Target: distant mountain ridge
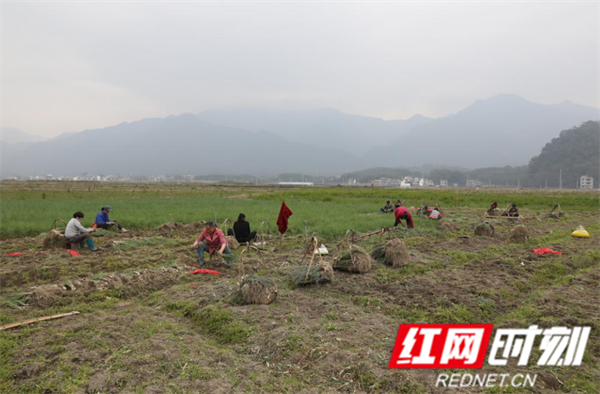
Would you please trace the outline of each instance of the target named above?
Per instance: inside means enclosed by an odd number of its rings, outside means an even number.
[[[552,105],[535,104],[514,95],[498,95],[489,99],[477,101],[466,109],[442,118],[432,119],[418,115],[406,120],[386,120],[347,114],[331,109],[308,111],[208,111],[198,114],[186,114],[161,118],[150,118],[105,128],[62,135],[58,138],[19,148],[2,142],[2,176],[22,176],[46,174],[77,175],[84,173],[101,174],[177,175],[182,174],[249,174],[274,175],[284,172],[318,175],[335,175],[371,167],[415,168],[428,163],[452,167],[475,168],[526,164],[550,140],[558,135],[560,131],[597,118],[598,109],[568,102]]]
[[[212,110],[202,112],[196,115],[201,119],[222,127],[240,128],[252,131],[261,130],[268,130],[293,142],[298,142],[330,147],[343,150],[355,155],[362,156],[366,153],[365,149],[390,140],[418,125],[428,123],[431,119],[420,115],[416,115],[406,120],[392,120],[388,121],[378,118],[355,115],[350,115],[334,109],[320,109],[309,111],[276,111],[254,110]]]
[[[522,165],[527,163],[531,157],[537,154],[547,141],[556,136],[562,130],[576,126],[586,121],[598,119],[598,109],[571,103],[563,103],[556,105],[545,105],[533,103],[514,95],[501,94],[486,100],[478,100],[467,108],[454,114],[414,127],[411,131],[396,139],[386,146],[375,147],[364,157],[368,163],[378,161],[378,166],[405,166],[435,163],[471,168],[484,167],[499,167],[507,165]]]
[[[329,173],[342,172],[346,167],[359,168],[362,164],[356,157],[339,150],[318,148],[305,144],[292,144],[288,141],[267,131],[251,132],[244,130],[220,127],[201,120],[191,113],[162,119],[156,118],[121,124],[102,129],[84,131],[68,137],[35,144],[26,150],[10,152],[10,147],[2,146],[8,152],[2,156],[2,176],[22,176],[48,173],[74,176],[84,173],[109,175],[114,174],[165,175],[188,174],[269,174],[295,170],[313,173]]]
[[[42,137],[24,132],[15,128],[3,127],[0,130],[0,141],[4,142],[8,144],[29,143],[38,142],[44,140]]]

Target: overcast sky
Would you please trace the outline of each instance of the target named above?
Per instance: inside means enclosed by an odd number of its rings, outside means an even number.
[[[2,125],[46,137],[146,118],[214,109],[256,108],[269,109],[294,109],[335,108],[348,113],[402,120],[418,113],[434,118],[463,109],[477,99],[510,92],[539,103],[552,104],[567,100],[598,107],[598,73],[599,19],[598,2],[481,2],[377,3],[355,2],[333,3],[283,2],[128,3],[20,2],[2,4]]]

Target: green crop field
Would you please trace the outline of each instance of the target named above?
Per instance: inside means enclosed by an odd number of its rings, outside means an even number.
[[[255,229],[265,220],[269,221],[273,232],[281,201],[286,201],[294,213],[290,220],[290,234],[315,233],[323,237],[338,237],[350,229],[361,232],[393,225],[393,216],[377,213],[386,200],[401,199],[407,207],[419,206],[425,203],[437,205],[443,208],[480,208],[482,213],[496,200],[501,208],[514,201],[526,214],[539,215],[549,210],[558,202],[566,210],[578,212],[600,210],[600,200],[596,192],[552,191],[490,191],[417,189],[411,190],[360,188],[285,188],[250,186],[205,186],[185,184],[155,184],[151,185],[72,183],[49,182],[36,184],[4,182],[0,195],[0,237],[32,236],[48,230],[55,218],[70,219],[75,211],[82,211],[85,215],[84,224],[91,226],[102,205],[110,205],[114,211],[110,216],[128,228],[137,230],[150,229],[171,221],[186,223],[216,219],[220,223],[227,218],[234,220],[240,212],[245,213]],[[417,218],[416,232],[427,233],[435,230],[437,223]]]
[[[492,324],[497,328],[592,327],[581,367],[536,366],[540,354],[538,337],[529,366],[519,366],[513,361],[503,368],[486,364],[477,373],[531,374],[537,376],[535,387],[463,387],[460,393],[600,393],[600,309],[598,305],[600,206],[597,192],[440,189],[394,189],[339,187],[288,188],[257,185],[117,184],[66,182],[2,182],[0,190],[0,325],[75,311],[80,313],[0,331],[0,392],[13,393],[267,393],[424,393],[443,392],[434,386],[439,370],[409,370],[388,368],[399,325],[411,323]],[[234,218],[244,211],[255,230],[268,218],[273,235],[281,201],[285,201],[294,212],[285,238],[267,238],[253,249],[234,248],[231,268],[218,259],[208,259],[205,268],[220,271],[220,275],[189,274],[198,264],[198,253],[190,247],[199,230],[197,226],[158,226],[168,222],[192,223],[203,220]],[[57,217],[69,219],[74,211],[83,210],[88,227],[103,204],[115,209],[111,216],[133,231],[126,233],[103,231],[93,234],[100,251],[79,250],[79,257],[45,243],[43,235]],[[361,234],[393,225],[393,215],[378,213],[385,201],[401,199],[409,209],[425,203],[440,205],[445,216],[442,222],[416,217],[415,229],[356,240],[344,236],[349,228]],[[361,274],[340,270],[336,262],[353,246],[371,253],[400,240],[408,253],[406,265],[394,266],[379,257]],[[311,261],[320,265],[320,258],[307,258],[306,247],[313,232],[329,251],[321,264],[335,267],[331,282],[299,286],[296,271]],[[247,304],[241,293],[242,276],[255,274],[277,287],[277,298],[268,305]],[[514,201],[520,208],[521,220],[485,219],[482,215],[494,200],[503,208]],[[474,230],[485,220],[493,224],[495,232],[480,237]],[[591,238],[574,238],[571,232],[583,225]],[[546,214],[559,202],[565,216],[550,217]],[[550,248],[563,254],[536,255],[536,248]],[[518,230],[526,230],[526,238],[514,237]]]

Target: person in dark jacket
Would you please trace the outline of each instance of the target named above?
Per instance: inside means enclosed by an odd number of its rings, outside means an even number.
[[[233,228],[228,230],[228,236],[235,236],[236,240],[240,243],[245,243],[254,241],[256,237],[257,233],[256,231],[250,231],[250,224],[246,221],[246,217],[244,213],[239,213],[238,220],[234,223]]]
[[[519,217],[519,212],[516,204],[514,203],[513,203],[511,208],[509,209],[508,214],[509,217]]]
[[[383,213],[391,213],[394,211],[394,207],[392,205],[390,201],[387,201],[384,207],[380,209],[380,212]]]

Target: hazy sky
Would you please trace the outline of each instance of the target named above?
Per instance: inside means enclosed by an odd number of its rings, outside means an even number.
[[[2,4],[2,125],[47,137],[65,132],[110,126],[121,122],[210,109],[256,108],[273,109],[308,109],[330,107],[349,113],[395,119],[405,119],[417,113],[432,117],[443,116],[469,106],[474,100],[511,92],[538,103],[551,104],[567,100],[598,107],[599,10],[597,2],[377,2],[279,2],[188,2],[170,3],[144,2],[134,3],[18,2]]]

